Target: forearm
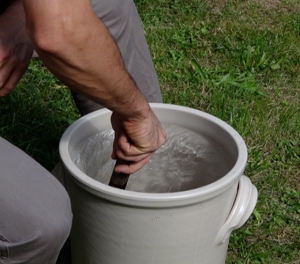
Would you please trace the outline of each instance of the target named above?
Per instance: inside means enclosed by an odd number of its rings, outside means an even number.
[[[42,60],[49,69],[55,75],[70,88],[89,97],[95,101],[109,108],[115,112],[126,117],[142,111],[149,111],[149,107],[145,99],[124,67],[122,59],[117,46],[104,25],[96,16],[90,6],[89,0],[62,1],[58,0],[49,1],[39,0],[23,0],[26,14],[28,31]]]

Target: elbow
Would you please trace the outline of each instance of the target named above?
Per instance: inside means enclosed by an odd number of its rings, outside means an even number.
[[[61,50],[63,50],[64,43],[61,32],[59,30],[49,29],[34,27],[27,25],[27,31],[30,38],[33,43],[34,47],[39,54],[41,53],[46,54],[52,54],[52,55],[60,53]]]

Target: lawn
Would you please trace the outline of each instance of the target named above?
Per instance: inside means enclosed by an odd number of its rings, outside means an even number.
[[[258,263],[295,264],[300,263],[300,138],[300,95],[299,91],[300,77],[300,0],[227,0],[192,0],[188,1],[178,0],[134,0],[141,16],[150,49],[159,79],[165,103],[184,105],[204,111],[219,117],[235,128],[243,137],[248,148],[249,158],[245,173],[258,188],[259,196],[256,208],[246,225],[236,231],[231,235],[226,264]],[[17,145],[47,168],[51,170],[59,159],[57,148],[60,137],[69,124],[75,121],[79,116],[67,88],[51,75],[43,66],[39,60],[33,60],[26,74],[15,91],[5,98],[1,99],[0,110],[0,135]],[[62,255],[58,264],[69,264]]]

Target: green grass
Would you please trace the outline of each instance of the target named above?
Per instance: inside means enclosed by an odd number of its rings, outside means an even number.
[[[299,138],[300,124],[300,95],[299,91],[300,75],[300,49],[298,44],[300,39],[300,5],[298,1],[160,1],[136,1],[141,14],[150,47],[163,91],[165,102],[176,104],[185,105],[205,111],[217,116],[233,126],[245,139],[249,152],[249,161],[245,173],[259,189],[259,199],[254,213],[244,227],[232,234],[230,242],[227,263],[300,263],[300,230],[299,226],[300,210],[300,142]]]
[[[38,60],[33,60],[30,65],[26,74],[16,89],[7,97],[1,98],[0,109],[0,135],[13,143],[22,149],[34,158],[49,170],[51,170],[59,159],[57,148],[59,140],[64,130],[74,121],[79,117],[79,115],[71,98],[69,90],[60,83]]]
[[[300,139],[300,95],[299,91],[300,77],[300,4],[298,0],[283,1],[275,0],[217,0],[213,1],[195,0],[186,1],[180,0],[136,0],[135,2],[140,13],[161,86],[165,102],[192,107],[212,114],[224,120],[236,129],[243,137],[248,147],[249,160],[245,173],[258,188],[259,196],[256,208],[246,225],[233,233],[230,240],[227,263],[281,263],[292,264],[300,263]],[[67,89],[60,83],[37,61],[33,61],[28,72],[19,85],[18,89],[9,96],[1,100],[0,109],[0,135],[10,140],[30,154],[47,168],[51,169],[58,160],[57,148],[59,139],[65,128],[79,116]]]

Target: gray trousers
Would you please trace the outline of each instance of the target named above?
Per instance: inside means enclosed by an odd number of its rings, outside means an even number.
[[[15,264],[19,263],[34,264],[54,264],[61,248],[69,235],[72,219],[71,208],[69,198],[65,189],[48,171],[19,149],[0,137],[0,264]],[[107,27],[118,45],[126,67],[138,86],[149,102],[162,102],[161,95],[157,79],[148,48],[139,16],[132,0],[91,0],[94,10]],[[102,107],[79,95],[73,94],[75,101],[82,115],[83,115]]]
[[[0,137],[0,241],[0,263],[3,263],[54,264],[62,247],[68,236],[71,228],[72,218],[71,208],[69,198],[62,184],[40,165],[22,151]]]

